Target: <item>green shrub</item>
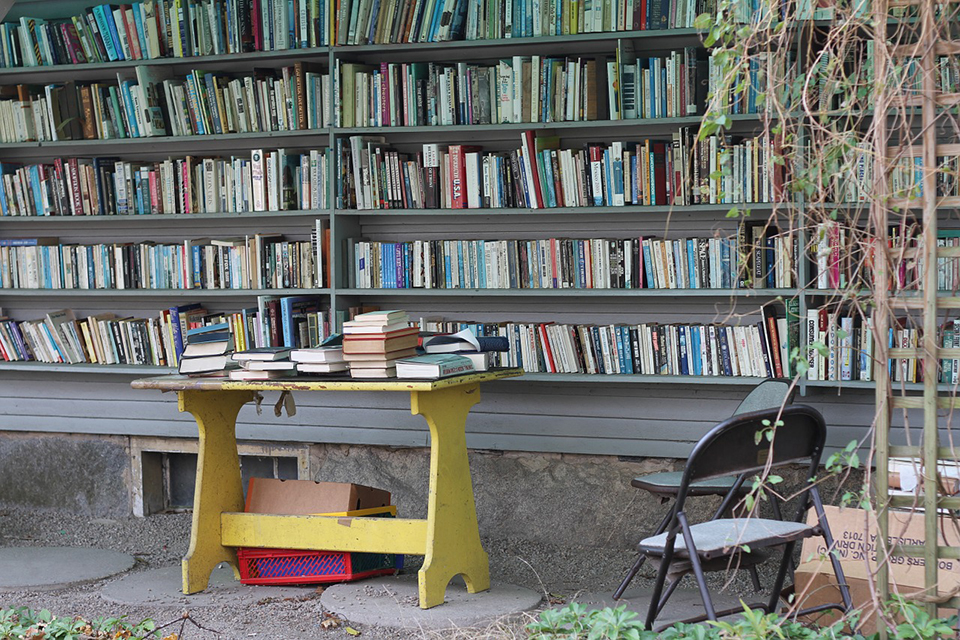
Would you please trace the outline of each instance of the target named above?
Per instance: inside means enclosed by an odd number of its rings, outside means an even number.
[[[45,609],[35,612],[26,607],[19,607],[7,609],[0,608],[0,640],[18,640],[39,637],[45,640],[78,640],[82,637],[96,640],[105,639],[121,638],[132,640],[142,640],[159,637],[155,632],[156,624],[152,619],[146,619],[137,624],[126,621],[126,616],[116,617],[104,617],[88,620],[81,617],[67,618],[58,618]]]
[[[877,634],[867,637],[849,632],[850,624],[856,625],[859,614],[854,613],[845,620],[826,627],[816,627],[746,607],[738,620],[731,622],[722,621],[703,624],[690,624],[678,623],[658,633],[645,630],[638,614],[626,610],[626,606],[589,610],[582,604],[572,603],[560,609],[548,609],[542,612],[537,620],[527,625],[531,640],[763,640],[771,639],[792,640],[837,640],[849,638],[864,640],[876,640]],[[946,619],[932,618],[922,607],[897,596],[888,606],[888,611],[903,621],[889,632],[889,638],[903,640],[934,640],[951,634],[957,625],[957,615]]]

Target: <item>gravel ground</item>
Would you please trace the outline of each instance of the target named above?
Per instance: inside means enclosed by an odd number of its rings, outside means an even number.
[[[138,559],[134,572],[178,564],[187,549],[191,514],[162,514],[144,518],[98,519],[55,511],[15,510],[0,510],[0,547],[55,546],[97,547],[128,553]],[[524,586],[540,592],[569,598],[581,591],[612,591],[632,561],[634,556],[629,550],[559,547],[532,543],[528,541],[484,540],[484,546],[490,555],[492,580]],[[301,597],[276,601],[268,598],[245,610],[205,607],[191,611],[191,617],[205,627],[220,631],[219,635],[187,625],[182,637],[187,640],[248,638],[265,639],[338,638],[351,637],[344,629],[349,620],[334,628],[321,628],[321,622],[326,619],[316,590],[307,589]],[[86,618],[126,614],[133,622],[149,617],[161,624],[182,618],[183,609],[174,607],[132,607],[119,611],[119,606],[100,597],[101,582],[50,592],[0,592],[0,607],[25,606],[35,609],[47,608],[57,616],[82,615]],[[497,621],[482,629],[449,630],[441,632],[414,632],[353,625],[365,638],[402,639],[425,638],[525,638],[522,628],[529,616],[518,619]],[[408,572],[416,569],[415,562],[408,562]],[[638,578],[634,585],[642,586],[645,580]]]

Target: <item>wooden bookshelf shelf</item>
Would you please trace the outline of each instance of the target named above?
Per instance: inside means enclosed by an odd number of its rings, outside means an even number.
[[[193,300],[204,300],[214,298],[252,298],[260,295],[277,296],[304,295],[329,295],[330,289],[0,289],[0,297],[47,297],[82,298],[156,298],[169,299],[178,297],[189,298]]]
[[[592,298],[669,297],[714,298],[734,297],[743,298],[775,298],[781,296],[792,296],[798,293],[796,289],[604,289],[577,289],[573,288],[551,289],[427,289],[420,288],[401,289],[338,289],[336,294],[351,296],[402,297],[503,297],[564,298],[577,297]]]

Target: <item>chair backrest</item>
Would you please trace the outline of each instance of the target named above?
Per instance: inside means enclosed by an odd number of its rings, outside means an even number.
[[[763,381],[753,388],[749,394],[743,399],[732,415],[736,416],[745,413],[770,409],[775,409],[792,403],[797,389],[796,385],[791,386],[791,380],[783,378],[772,378]]]
[[[776,408],[736,415],[716,426],[698,442],[688,460],[677,498],[676,510],[681,512],[690,483],[707,478],[756,472],[767,466],[776,467],[788,464],[809,461],[810,478],[816,473],[824,447],[826,428],[822,415],[814,408],[803,405],[791,405],[782,409]],[[772,443],[765,437],[758,438],[758,433],[768,430],[778,419],[782,422],[775,429]]]

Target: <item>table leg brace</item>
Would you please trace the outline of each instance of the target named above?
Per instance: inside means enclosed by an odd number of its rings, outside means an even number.
[[[236,418],[241,407],[254,398],[254,391],[179,391],[179,411],[191,413],[196,420],[199,431],[199,447],[192,527],[189,548],[182,561],[183,593],[190,594],[206,590],[213,568],[224,561],[230,564],[239,580],[236,549],[221,545],[221,512],[242,512],[244,508],[242,485],[236,439]]]
[[[443,603],[446,586],[455,575],[462,575],[470,594],[489,589],[489,557],[481,546],[473,491],[465,441],[465,424],[470,408],[480,400],[479,384],[473,384],[427,392],[411,392],[412,414],[424,416],[428,423],[431,435],[431,463],[430,467],[426,554],[423,566],[419,573],[420,607],[426,609]]]

